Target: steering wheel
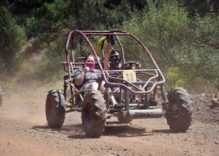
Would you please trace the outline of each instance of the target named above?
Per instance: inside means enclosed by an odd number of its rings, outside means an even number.
[[[138,62],[130,61],[128,62],[127,62],[120,68],[125,70],[126,69],[139,69],[140,68],[140,64]]]

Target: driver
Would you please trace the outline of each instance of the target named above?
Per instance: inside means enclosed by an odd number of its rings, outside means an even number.
[[[117,70],[121,69],[122,64],[121,63],[121,57],[118,51],[117,51],[113,49],[111,44],[109,42],[107,45],[104,53],[103,66],[105,70]]]
[[[120,55],[118,51],[112,50],[111,53],[109,60],[110,67],[108,68],[111,70],[117,70],[121,69],[121,59]]]

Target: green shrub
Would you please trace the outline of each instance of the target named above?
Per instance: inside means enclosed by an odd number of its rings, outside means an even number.
[[[219,75],[219,58],[219,52],[218,48],[219,42],[219,15],[210,15],[203,17],[195,16],[197,17],[189,17],[187,11],[176,3],[172,1],[163,1],[158,4],[152,1],[149,1],[148,6],[144,13],[135,16],[130,20],[123,23],[123,26],[125,30],[132,32],[141,38],[149,48],[163,71],[167,74],[168,83],[172,85],[178,85],[188,87],[194,85],[196,80],[200,79],[212,81],[212,84],[218,83]]]
[[[171,69],[170,67],[166,73],[167,84],[168,88],[170,88],[174,86],[176,86],[185,87],[185,86],[187,82],[188,81],[186,76],[184,72],[178,67],[172,67]]]
[[[19,55],[20,50],[25,41],[26,37],[24,29],[20,26],[16,24],[16,22],[14,18],[11,14],[8,9],[2,6],[0,8],[0,15],[1,13],[0,20],[0,63],[1,61],[0,67],[0,71],[5,72],[11,73],[16,70],[17,64],[17,59]]]

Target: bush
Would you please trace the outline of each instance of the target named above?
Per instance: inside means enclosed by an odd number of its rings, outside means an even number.
[[[185,87],[185,86],[187,82],[187,78],[183,71],[181,71],[181,69],[177,67],[171,67],[173,68],[169,68],[166,75],[167,83],[168,83],[168,87],[170,88],[174,86],[176,86]]]
[[[187,16],[187,12],[183,8],[179,8],[176,3],[170,3],[164,2],[159,4],[158,8],[155,3],[150,2],[147,10],[145,10],[144,14],[140,14],[135,17],[130,21],[124,23],[124,29],[133,32],[143,40],[151,50],[161,66],[165,68],[171,66],[176,66],[178,61],[179,57],[175,57],[179,54],[181,56],[183,55],[182,50],[180,52],[179,49],[184,43],[189,40],[193,38],[191,31],[189,22],[191,22]]]
[[[62,64],[61,64],[64,60],[65,55],[65,51],[64,46],[65,48],[64,41],[63,37],[58,37],[57,39],[53,41],[49,44],[47,49],[43,49],[45,50],[45,54],[41,61],[42,62],[39,62],[38,72],[36,73],[37,77],[35,78],[42,79],[53,79],[57,76],[60,76],[60,72],[61,74],[63,70],[62,68]],[[60,80],[60,77],[59,78]]]
[[[125,30],[132,32],[141,38],[147,45],[152,52],[161,68],[170,79],[169,83],[173,85],[179,84],[187,87],[193,85],[197,79],[205,79],[218,82],[219,76],[219,49],[218,51],[219,17],[215,15],[211,17],[210,15],[202,18],[198,16],[191,18],[188,15],[187,11],[183,8],[179,7],[178,4],[171,1],[160,2],[159,4],[149,1],[147,10],[145,10],[144,14],[135,15],[130,21],[123,22],[123,26]]]
[[[0,20],[0,63],[1,61],[0,67],[0,71],[5,72],[11,73],[16,69],[19,53],[20,50],[25,41],[25,32],[23,28],[21,26],[17,25],[15,20],[7,8],[1,6],[0,9],[0,15],[1,13]]]

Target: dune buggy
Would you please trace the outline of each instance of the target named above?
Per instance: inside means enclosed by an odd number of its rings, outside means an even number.
[[[152,55],[144,44],[140,40],[140,39],[128,32],[120,31],[90,31],[74,30],[69,33],[66,45],[66,60],[63,64],[63,68],[67,73],[64,77],[64,90],[50,90],[48,93],[46,103],[46,116],[49,126],[58,128],[62,127],[65,117],[65,113],[77,111],[81,111],[82,123],[85,129],[86,135],[90,137],[100,137],[103,133],[107,118],[117,117],[119,123],[128,123],[137,118],[157,118],[165,116],[170,129],[175,132],[185,132],[190,126],[192,118],[192,108],[190,96],[185,89],[176,87],[171,89],[167,94],[164,87],[165,79],[160,69],[154,59]],[[98,83],[104,82],[105,91],[103,93],[99,90],[82,89],[74,84],[74,71],[80,68],[84,68],[84,58],[91,53],[95,57],[96,67],[101,73],[101,79],[98,80]],[[105,55],[104,51],[106,47],[105,44],[111,44],[113,49],[116,49],[121,54],[121,68],[116,70],[108,69],[104,69],[102,61]],[[108,97],[114,96],[119,106],[111,104]]]

